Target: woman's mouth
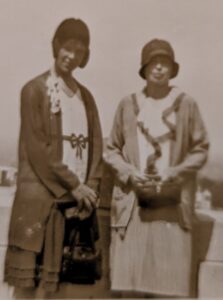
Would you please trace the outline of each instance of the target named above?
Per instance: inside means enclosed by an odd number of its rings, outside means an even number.
[[[163,78],[164,75],[161,73],[156,73],[152,75],[157,79],[159,79]]]
[[[68,68],[70,64],[68,61],[64,61],[63,63],[64,67]]]

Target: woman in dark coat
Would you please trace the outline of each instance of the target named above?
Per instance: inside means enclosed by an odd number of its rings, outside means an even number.
[[[55,61],[53,66],[50,70],[28,82],[23,88],[21,94],[21,124],[19,144],[19,161],[17,189],[12,210],[8,241],[8,248],[5,263],[5,280],[10,285],[21,288],[34,288],[41,283],[45,291],[55,291],[58,284],[63,249],[65,218],[57,203],[72,202],[83,218],[90,215],[92,211],[97,205],[97,194],[99,187],[101,174],[102,134],[96,104],[90,92],[72,77],[72,72],[78,67],[84,68],[89,58],[89,44],[90,40],[89,31],[85,23],[78,19],[66,19],[60,24],[55,33],[52,44]]]

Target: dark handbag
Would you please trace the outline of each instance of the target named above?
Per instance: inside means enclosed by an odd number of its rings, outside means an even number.
[[[96,249],[95,245],[94,236],[92,228],[88,227],[81,228],[81,221],[77,223],[77,224],[72,231],[70,237],[70,242],[68,247],[66,247],[66,253],[64,253],[63,257],[61,275],[61,281],[84,284],[93,284],[97,280],[101,278],[102,274],[102,256],[101,251]]]
[[[152,180],[144,189],[141,189],[136,192],[139,206],[145,208],[158,208],[164,206],[175,205],[179,203],[180,202],[181,194],[181,186],[179,182],[170,181],[166,182]]]

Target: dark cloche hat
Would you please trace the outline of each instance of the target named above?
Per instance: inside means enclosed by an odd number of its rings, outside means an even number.
[[[174,50],[173,49],[169,42],[159,39],[153,39],[144,46],[142,50],[141,57],[141,67],[139,71],[140,76],[145,80],[145,76],[144,72],[145,68],[150,62],[152,58],[158,55],[164,55],[168,57],[172,60],[173,64],[173,71],[171,77],[172,78],[176,77],[178,73],[179,69],[179,65],[175,60]]]
[[[85,46],[87,51],[86,52],[86,56],[83,60],[80,66],[81,67],[83,68],[86,64],[88,60],[89,56],[89,52],[90,36],[89,30],[86,24],[82,20],[73,18],[69,18],[62,21],[56,30],[53,39],[52,43],[53,47],[53,53],[55,58],[57,54],[57,50],[56,43],[58,43],[61,45],[65,42],[70,39],[77,39],[81,41]]]

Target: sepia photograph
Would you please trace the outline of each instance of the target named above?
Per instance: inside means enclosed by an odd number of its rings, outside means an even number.
[[[222,137],[223,119],[223,36],[223,0],[16,0],[0,0],[0,28],[1,44],[0,67],[1,88],[0,111],[0,299],[223,299],[223,141]]]

